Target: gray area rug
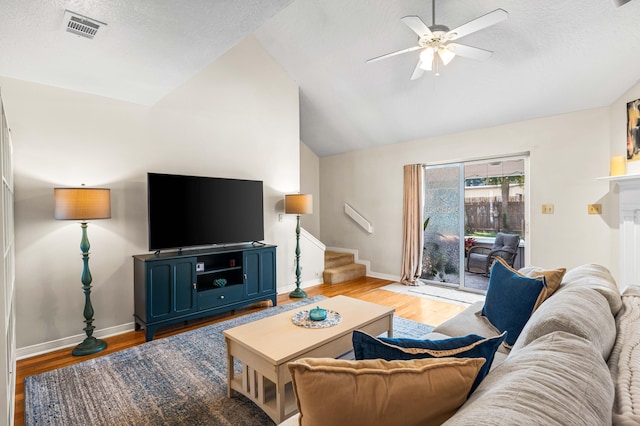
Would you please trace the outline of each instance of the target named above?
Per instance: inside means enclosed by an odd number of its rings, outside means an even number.
[[[25,425],[227,425],[232,426],[273,425],[272,420],[250,401],[242,396],[227,398],[227,384],[226,347],[222,331],[243,324],[322,300],[325,296],[316,296],[305,300],[279,306],[162,339],[156,340],[125,350],[56,370],[25,378]],[[419,338],[431,331],[432,327],[394,316],[394,337]],[[241,372],[240,363],[235,366],[237,375]]]

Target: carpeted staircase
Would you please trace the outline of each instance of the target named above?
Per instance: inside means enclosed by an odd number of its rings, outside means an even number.
[[[363,277],[366,275],[366,266],[362,264],[354,263],[355,256],[350,253],[345,253],[326,251],[325,254],[325,268],[323,274],[323,280],[325,284],[334,284],[353,279]]]

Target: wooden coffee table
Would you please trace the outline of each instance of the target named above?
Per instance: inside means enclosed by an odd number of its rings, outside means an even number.
[[[235,390],[254,402],[278,424],[297,412],[290,374],[286,364],[302,357],[327,357],[336,358],[352,350],[352,332],[357,329],[375,336],[387,332],[390,338],[393,334],[393,316],[395,309],[344,296],[332,298],[223,331],[227,347],[228,369],[228,396],[233,397]],[[341,314],[342,320],[338,325],[326,328],[307,328],[295,325],[291,321],[294,314],[300,311],[312,309],[317,306]],[[243,373],[236,376],[234,372],[234,359],[241,361]]]

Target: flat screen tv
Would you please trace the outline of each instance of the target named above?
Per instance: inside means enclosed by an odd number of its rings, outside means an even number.
[[[259,181],[151,173],[147,174],[148,202],[148,219],[149,251],[165,249],[185,248],[212,245],[262,241],[264,236],[263,201],[263,182]]]

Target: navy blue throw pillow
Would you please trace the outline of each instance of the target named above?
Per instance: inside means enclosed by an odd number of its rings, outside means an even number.
[[[495,353],[506,337],[506,333],[490,338],[486,338],[476,335],[470,335],[439,340],[423,340],[399,338],[376,338],[364,332],[357,330],[353,332],[352,339],[356,360],[373,359],[383,359],[388,361],[446,357],[469,358],[483,358],[487,361],[480,370],[471,389],[472,393],[488,373],[494,358]]]
[[[510,347],[514,344],[531,315],[540,294],[546,285],[544,277],[531,278],[522,275],[508,266],[501,258],[498,258],[492,267],[482,315],[495,327],[501,332],[506,331],[508,332],[505,344]]]

